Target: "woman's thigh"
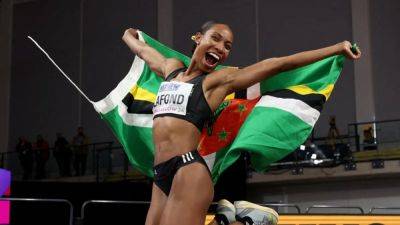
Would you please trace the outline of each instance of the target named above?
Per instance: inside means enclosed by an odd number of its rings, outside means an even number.
[[[152,193],[151,202],[150,207],[147,214],[146,221],[145,225],[159,225],[160,223],[161,216],[165,207],[167,201],[167,197],[153,182]]]
[[[183,225],[204,225],[205,217],[209,207],[213,199],[213,185],[207,168],[202,163],[193,163],[182,167],[178,170],[174,178],[170,194],[167,201],[161,220],[161,225],[174,225],[178,224]]]

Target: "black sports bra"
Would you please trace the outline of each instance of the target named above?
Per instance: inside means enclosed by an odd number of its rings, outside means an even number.
[[[185,120],[194,124],[201,132],[204,125],[208,120],[212,114],[212,111],[205,98],[202,87],[202,83],[207,74],[203,74],[192,79],[186,82],[170,81],[173,79],[181,72],[186,70],[188,68],[179,68],[168,75],[164,82],[161,83],[153,109],[153,118],[168,116]]]

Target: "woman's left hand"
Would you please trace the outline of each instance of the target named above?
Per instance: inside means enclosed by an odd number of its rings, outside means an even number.
[[[341,50],[341,53],[349,59],[356,60],[360,58],[361,56],[361,52],[359,48],[357,46],[355,49],[356,52],[354,53],[352,50],[352,44],[348,41],[344,41],[338,44]]]

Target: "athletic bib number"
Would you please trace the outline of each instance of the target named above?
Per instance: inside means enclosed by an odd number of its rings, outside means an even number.
[[[182,115],[186,115],[186,110],[188,102],[189,97],[193,88],[193,84],[186,83],[182,82],[176,82],[172,81],[170,82],[163,82],[161,83],[153,109],[153,115],[163,114],[170,113]]]

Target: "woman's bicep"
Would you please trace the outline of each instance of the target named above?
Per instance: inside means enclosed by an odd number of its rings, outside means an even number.
[[[145,51],[141,57],[149,66],[151,70],[157,74],[159,76],[165,78],[173,71],[184,66],[182,62],[177,59],[173,58],[166,58],[160,53],[152,47],[148,46],[149,50],[148,48],[146,52]]]
[[[163,55],[153,48],[149,46],[146,43],[146,45],[141,51],[137,52],[137,55],[146,62],[152,71],[156,73],[158,75],[164,77],[165,75],[167,60]]]
[[[162,76],[164,75],[165,65],[166,58],[155,49],[150,46],[144,42],[139,40],[133,36],[130,32],[125,32],[125,33],[122,39],[131,50],[131,51],[146,62],[152,71],[153,71],[158,75]]]

